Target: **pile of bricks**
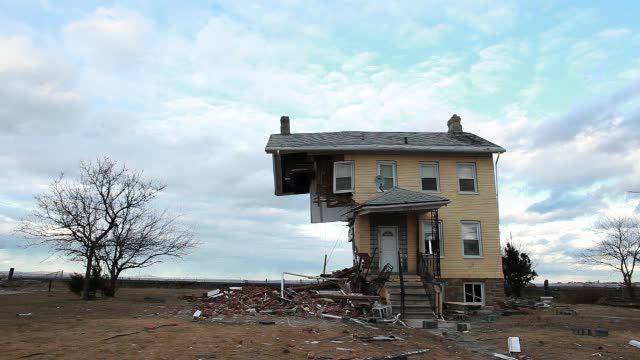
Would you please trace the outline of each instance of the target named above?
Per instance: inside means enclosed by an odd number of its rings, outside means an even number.
[[[294,294],[289,298],[282,298],[278,292],[269,287],[251,286],[236,290],[224,291],[222,296],[197,298],[189,297],[184,300],[197,301],[196,310],[201,310],[201,317],[213,317],[229,315],[236,315],[257,313],[281,315],[317,315],[324,314],[357,316],[361,315],[359,310],[347,302],[337,302],[331,299],[315,298],[304,292]]]

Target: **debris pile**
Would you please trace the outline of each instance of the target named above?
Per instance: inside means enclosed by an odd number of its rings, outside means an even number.
[[[267,286],[249,286],[214,289],[198,297],[191,295],[181,297],[187,301],[196,302],[194,317],[223,317],[227,315],[236,315],[256,314],[330,316],[344,320],[357,318],[360,323],[376,319],[386,322],[398,323],[399,319],[393,315],[391,309],[387,309],[378,302],[382,299],[377,294],[389,278],[392,268],[385,267],[376,277],[368,279],[370,261],[365,261],[364,254],[355,266],[316,276],[284,272],[279,291]],[[307,279],[305,283],[296,283],[294,287],[284,279],[285,274]]]
[[[355,317],[362,316],[369,308],[374,297],[355,294],[349,295],[323,294],[316,291],[306,291],[298,293],[293,291],[288,291],[284,298],[279,292],[269,287],[259,286],[249,286],[231,290],[216,292],[211,296],[199,298],[192,296],[184,296],[183,300],[199,302],[195,308],[200,311],[199,316],[206,317],[214,317],[228,315],[254,314],[295,315],[307,315],[320,316],[320,314],[328,314]],[[350,300],[362,297],[366,299],[364,304]],[[334,300],[333,296],[339,298]]]

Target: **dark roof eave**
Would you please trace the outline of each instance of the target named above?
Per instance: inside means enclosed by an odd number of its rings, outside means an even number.
[[[338,152],[343,151],[347,152],[370,151],[386,151],[409,152],[426,152],[424,151],[434,152],[491,153],[503,153],[507,151],[502,147],[472,146],[439,146],[395,145],[340,145],[338,146],[324,146],[302,147],[265,147],[265,153],[288,152],[321,152],[325,151],[332,152]]]

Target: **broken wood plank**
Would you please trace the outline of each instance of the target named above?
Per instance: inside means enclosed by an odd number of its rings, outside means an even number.
[[[334,289],[339,288],[339,287],[338,283],[332,282],[327,282],[329,281],[318,284],[306,285],[294,287],[292,287],[293,290],[297,292],[312,290]]]
[[[328,294],[325,293],[321,294],[310,294],[310,297],[315,298],[323,298],[336,299],[359,300],[380,300],[380,296],[366,295],[358,295],[352,294],[348,295]]]
[[[102,341],[110,340],[116,338],[120,337],[127,336],[140,333],[140,331],[137,331],[135,332],[120,334],[115,335],[108,338],[103,339]]]

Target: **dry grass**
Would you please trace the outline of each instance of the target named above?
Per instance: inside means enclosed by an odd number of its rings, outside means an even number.
[[[84,302],[60,286],[56,286],[52,296],[47,296],[45,284],[37,288],[29,288],[29,294],[0,295],[0,346],[3,358],[13,359],[37,353],[30,359],[193,359],[200,354],[214,354],[219,359],[305,359],[309,356],[335,356],[350,357],[380,355],[429,347],[432,351],[427,355],[415,357],[411,359],[481,359],[477,356],[448,343],[435,341],[431,335],[422,330],[392,327],[390,332],[406,340],[376,344],[353,340],[352,334],[369,335],[388,333],[383,329],[377,331],[368,329],[359,325],[320,320],[316,318],[279,317],[275,316],[268,318],[276,321],[276,325],[261,325],[256,323],[257,317],[230,318],[224,321],[191,321],[192,305],[177,299],[181,294],[200,294],[205,290],[147,289],[121,289],[116,298]],[[147,303],[142,300],[147,296],[167,299],[165,303]],[[178,324],[153,330],[143,330],[146,326]],[[15,314],[32,312],[32,317],[19,317]],[[113,335],[135,333],[106,340]],[[337,338],[344,343],[333,343],[328,340]],[[336,348],[354,349],[348,351]]]

